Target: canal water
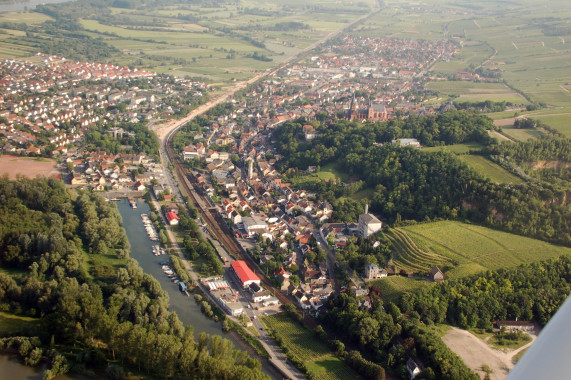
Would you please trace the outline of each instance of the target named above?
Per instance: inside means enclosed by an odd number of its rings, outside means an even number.
[[[47,365],[33,368],[24,365],[14,356],[2,354],[0,357],[0,380],[42,380],[43,373],[46,369]],[[54,380],[93,380],[93,378],[89,378],[81,375],[61,375],[54,378]]]
[[[178,290],[178,285],[173,283],[164,273],[158,263],[164,260],[168,260],[168,255],[155,256],[152,252],[152,246],[159,243],[151,241],[148,237],[141,219],[141,214],[145,214],[150,215],[150,210],[148,205],[140,199],[137,202],[137,209],[132,209],[126,199],[122,199],[116,203],[123,220],[123,226],[127,234],[131,247],[131,257],[137,260],[144,272],[150,274],[158,280],[164,290],[168,293],[170,300],[170,309],[176,312],[184,325],[192,325],[195,330],[195,334],[202,332],[219,335],[223,334],[220,324],[213,321],[205,317],[200,310],[200,306],[196,304],[194,297],[188,297],[183,293]]]
[[[137,209],[132,208],[125,198],[116,203],[123,220],[123,225],[131,245],[131,257],[137,260],[144,272],[150,274],[158,280],[164,290],[168,293],[170,301],[170,309],[178,314],[179,318],[184,325],[192,325],[196,335],[203,332],[213,335],[220,335],[232,342],[236,348],[244,349],[244,343],[231,335],[224,333],[221,329],[221,325],[205,317],[192,296],[188,297],[179,291],[178,286],[172,282],[164,273],[158,263],[169,258],[165,255],[155,256],[152,252],[152,246],[158,244],[149,239],[141,219],[141,214],[150,214],[149,206],[139,198],[137,202]],[[261,360],[263,372],[275,379],[284,378],[266,359]]]

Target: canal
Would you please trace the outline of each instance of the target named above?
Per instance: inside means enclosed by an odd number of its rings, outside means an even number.
[[[137,261],[145,273],[150,274],[158,280],[162,288],[168,293],[170,300],[170,309],[176,312],[184,325],[193,325],[196,335],[201,332],[219,335],[223,334],[220,324],[213,321],[205,317],[200,310],[200,306],[196,304],[193,297],[188,297],[178,290],[178,285],[174,284],[164,273],[159,262],[168,259],[168,255],[154,256],[152,252],[152,246],[159,243],[151,241],[148,237],[141,219],[141,214],[150,214],[149,206],[140,199],[137,202],[137,209],[132,209],[126,199],[122,199],[116,203],[123,220],[123,226],[127,234],[131,247],[131,257]]]
[[[184,325],[192,325],[196,335],[203,332],[213,335],[221,335],[229,340],[238,348],[244,348],[244,343],[239,340],[235,340],[233,336],[222,332],[220,324],[205,317],[200,310],[200,306],[196,304],[193,297],[188,297],[179,291],[177,286],[164,274],[158,263],[163,260],[168,260],[168,256],[153,256],[151,247],[157,243],[150,240],[147,235],[141,219],[141,214],[150,214],[149,206],[140,199],[137,203],[137,209],[131,208],[126,198],[116,203],[122,218],[124,227],[131,245],[131,257],[137,260],[144,272],[150,274],[158,280],[164,290],[168,293],[170,300],[170,309],[176,312]],[[46,366],[33,368],[26,366],[14,356],[3,354],[0,357],[0,380],[41,380]],[[263,371],[274,379],[283,378],[265,358],[262,362]],[[92,380],[92,378],[72,374],[55,377],[55,380]]]
[[[188,297],[179,291],[178,286],[172,282],[163,272],[158,262],[169,259],[166,255],[154,256],[152,252],[152,246],[158,243],[149,240],[141,219],[141,214],[150,214],[149,206],[141,199],[137,199],[137,209],[132,209],[126,198],[116,203],[123,220],[123,225],[131,246],[131,257],[137,260],[144,272],[150,274],[158,280],[164,290],[168,293],[170,300],[170,309],[178,314],[179,318],[184,325],[190,325],[194,327],[195,336],[202,332],[212,335],[220,335],[232,342],[235,347],[248,351],[252,350],[240,338],[223,332],[220,324],[205,317],[192,296]],[[258,357],[262,364],[262,371],[274,379],[282,379],[283,377],[269,361]]]

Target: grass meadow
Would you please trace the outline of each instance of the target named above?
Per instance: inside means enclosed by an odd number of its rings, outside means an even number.
[[[41,320],[36,318],[20,316],[13,314],[5,312],[0,312],[0,336],[7,336],[17,334],[28,334],[32,332],[35,328],[39,328],[41,325]]]
[[[479,150],[483,148],[484,146],[478,143],[471,142],[467,143],[449,145],[441,146],[421,148],[423,152],[428,152],[445,151],[457,154],[467,154],[471,151]]]
[[[473,155],[460,155],[459,158],[466,164],[491,181],[496,183],[507,184],[511,183],[514,184],[521,184],[523,181],[518,177],[483,156]]]
[[[373,285],[379,289],[381,297],[384,302],[392,302],[398,300],[401,294],[409,292],[414,292],[424,287],[433,285],[431,283],[424,280],[404,277],[402,276],[390,276],[385,278],[368,282],[369,285]]]
[[[426,273],[429,268],[436,264],[443,271],[448,279],[454,279],[476,274],[488,270],[495,270],[558,257],[562,255],[571,255],[571,249],[554,245],[538,240],[495,230],[485,227],[452,221],[442,221],[440,222],[426,223],[391,229],[387,235],[393,244],[393,248],[391,263],[396,266],[397,271],[403,269],[417,273]],[[397,300],[404,292],[414,292],[421,288],[433,285],[422,278],[410,278],[399,276],[388,276],[390,277],[369,282],[380,290],[381,296],[385,302]]]

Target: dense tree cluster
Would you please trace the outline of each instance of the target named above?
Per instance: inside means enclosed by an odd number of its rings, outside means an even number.
[[[495,184],[485,179],[452,154],[445,152],[428,153],[421,150],[389,144],[380,145],[374,143],[389,140],[403,134],[383,135],[394,128],[394,123],[409,123],[420,128],[419,137],[426,133],[437,137],[430,140],[448,143],[477,140],[485,133],[485,127],[490,120],[483,116],[461,113],[467,120],[456,118],[457,113],[446,113],[449,123],[436,128],[436,123],[431,125],[438,131],[437,135],[430,134],[430,125],[437,117],[361,125],[342,120],[319,128],[321,135],[308,142],[304,142],[301,124],[294,122],[286,123],[276,129],[277,150],[285,156],[281,163],[282,168],[295,167],[304,168],[308,166],[334,162],[350,176],[365,181],[368,187],[374,188],[372,208],[390,221],[402,219],[427,220],[438,218],[462,218],[504,230],[568,245],[571,244],[571,206],[566,201],[565,191],[554,189],[541,185],[511,185]],[[340,203],[334,189],[323,194],[337,207]],[[475,119],[473,123],[468,122],[471,116]],[[474,125],[471,130],[465,125]],[[464,136],[458,139],[449,136]]]
[[[403,120],[392,119],[386,122],[364,123],[338,120],[327,125],[316,125],[319,135],[308,142],[304,142],[304,137],[302,125],[303,120],[285,123],[274,132],[274,136],[277,140],[277,147],[280,153],[287,155],[281,165],[287,167],[295,167],[304,169],[311,165],[324,165],[352,154],[359,155],[365,153],[368,148],[376,144],[389,143],[393,140],[401,138],[417,138],[423,146],[430,146],[447,145],[468,142],[490,143],[492,140],[487,131],[494,128],[492,121],[485,116],[472,113],[456,111],[450,111],[445,113],[423,117],[412,116]]]
[[[525,142],[504,143],[497,145],[488,147],[485,152],[501,161],[505,160],[514,164],[523,169],[527,175],[558,185],[563,186],[568,190],[571,186],[571,171],[568,169],[571,164],[571,139],[567,138],[544,138],[529,140]],[[530,119],[520,119],[528,121]]]
[[[401,297],[400,306],[403,312],[417,311],[423,320],[439,323],[446,321],[464,328],[473,327],[486,328],[491,327],[491,322],[497,320],[535,320],[544,326],[571,292],[571,259],[564,255],[560,259],[525,265],[514,268],[491,271],[457,280],[443,282],[435,286],[424,288],[415,294],[407,293]]]
[[[360,273],[364,273],[364,269],[367,264],[372,263],[383,267],[389,259],[392,246],[389,240],[385,237],[383,233],[377,233],[374,239],[379,243],[377,247],[375,247],[371,239],[358,238],[355,242],[349,242],[346,248],[335,252],[337,262],[344,267],[348,267],[357,271]]]
[[[510,102],[500,101],[502,102],[494,102],[490,100],[478,102],[471,102],[467,101],[463,102],[454,102],[454,105],[457,109],[474,111],[481,112],[500,112],[505,111],[506,107],[514,105]]]
[[[408,358],[420,356],[426,367],[422,378],[430,378],[447,379],[478,379],[477,375],[471,372],[459,358],[448,349],[441,339],[420,325],[418,319],[412,318],[406,320],[396,305],[388,303],[384,311],[382,303],[378,298],[372,295],[373,306],[371,311],[359,308],[359,300],[347,294],[341,294],[328,302],[329,312],[322,318],[325,324],[350,343],[355,345],[368,358],[391,368],[394,372],[403,377],[407,377],[406,362]],[[348,352],[345,360],[354,361],[362,361],[361,355],[356,352]],[[357,366],[363,368],[370,368],[370,371],[378,371],[369,365]],[[366,378],[376,378],[374,374],[370,372]]]
[[[124,369],[140,371],[159,378],[197,378],[264,379],[260,364],[243,352],[235,351],[231,343],[221,337],[202,334],[195,339],[192,326],[184,327],[175,313],[169,311],[168,296],[153,277],[144,273],[135,260],[129,259],[124,267],[110,268],[113,277],[100,277],[99,262],[90,260],[104,246],[107,256],[117,258],[116,248],[124,249],[122,256],[128,256],[126,238],[120,226],[120,219],[114,206],[88,194],[82,194],[72,201],[61,182],[51,179],[20,180],[15,182],[3,177],[0,181],[0,222],[2,226],[0,243],[1,260],[0,287],[0,303],[2,311],[41,317],[41,328],[37,329],[38,339],[13,343],[0,342],[4,348],[8,344],[22,351],[23,356],[34,358],[43,354],[35,348],[56,345],[64,355],[52,355],[50,377],[70,368],[101,367],[111,360],[117,364],[108,368],[108,372],[121,373]]]
[[[144,153],[150,156],[159,155],[159,142],[157,136],[143,123],[117,123],[116,127],[122,128],[126,132],[122,138],[114,138],[112,134],[106,133],[109,127],[101,125],[90,129],[85,136],[85,143],[88,150],[103,150],[110,154],[127,153]]]
[[[182,244],[185,251],[185,256],[190,260],[196,260],[200,257],[203,257],[206,261],[200,269],[203,274],[217,274],[219,275],[224,273],[224,269],[218,257],[214,247],[206,240],[202,237],[197,224],[193,219],[185,215],[180,215],[180,220],[179,225],[185,232],[185,236]]]

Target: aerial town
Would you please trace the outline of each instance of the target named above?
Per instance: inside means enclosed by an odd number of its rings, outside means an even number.
[[[513,203],[491,203],[499,193],[514,202],[524,198],[521,177],[538,186],[540,180],[507,162],[512,152],[501,151],[493,136],[512,142],[493,121],[482,116],[495,102],[484,101],[463,107],[450,96],[443,98],[427,84],[442,82],[499,85],[494,51],[481,67],[447,72],[431,70],[435,65],[452,61],[466,42],[457,36],[437,40],[362,36],[340,32],[293,60],[256,73],[260,79],[242,82],[225,95],[217,83],[124,66],[74,60],[40,52],[26,59],[0,58],[0,156],[56,160],[57,176],[65,185],[82,217],[71,217],[60,225],[75,224],[88,248],[67,250],[82,257],[72,273],[83,280],[102,275],[101,288],[77,291],[115,297],[134,303],[114,311],[122,319],[116,331],[133,330],[132,320],[158,320],[147,329],[158,336],[176,335],[181,347],[190,342],[213,346],[198,328],[198,334],[169,315],[168,294],[125,253],[113,265],[109,250],[129,251],[129,240],[118,238],[107,246],[103,240],[121,230],[121,218],[136,227],[121,232],[134,235],[138,244],[148,244],[160,267],[159,276],[184,296],[193,297],[204,316],[215,321],[255,358],[252,368],[272,371],[272,378],[321,378],[302,356],[291,353],[287,338],[274,323],[283,317],[326,347],[313,361],[333,358],[338,361],[334,379],[358,373],[364,378],[386,379],[384,366],[391,369],[390,378],[437,378],[432,368],[443,374],[449,361],[458,372],[445,378],[489,379],[492,371],[486,364],[468,368],[442,341],[432,329],[428,339],[417,328],[430,329],[448,319],[462,328],[520,340],[522,353],[534,340],[521,334],[535,331],[532,312],[545,324],[556,308],[533,305],[526,295],[514,294],[511,279],[483,278],[476,286],[447,291],[462,300],[440,301],[435,292],[424,304],[410,289],[433,289],[466,268],[467,275],[491,270],[476,260],[491,260],[489,251],[470,256],[428,239],[417,242],[397,227],[427,223],[467,223],[464,229],[479,237],[488,234],[477,229],[495,225],[503,233],[522,233],[507,222]],[[399,212],[389,218],[371,204],[389,190],[379,182],[365,185],[365,180],[352,174],[325,176],[319,163],[294,165],[287,157],[279,133],[292,124],[299,130],[293,143],[319,146],[324,157],[334,155],[320,142],[329,131],[348,125],[360,130],[452,113],[464,115],[469,107],[475,122],[458,133],[458,141],[438,140],[432,147],[419,135],[405,133],[379,140],[374,133],[366,137],[368,152],[390,151],[393,157],[405,152],[417,167],[427,170],[415,185],[425,188],[451,173],[464,175],[449,195],[432,194],[433,215],[403,221]],[[495,285],[522,305],[503,311],[497,304],[495,321],[485,310],[480,315],[464,313],[459,306],[471,291],[484,293]],[[452,144],[461,155],[478,150],[473,162],[488,154],[508,172],[506,183],[487,179],[437,148]],[[368,196],[346,200],[354,208],[343,217],[337,193],[325,197],[323,189],[335,188],[348,197],[362,189]],[[58,269],[46,276],[36,272],[47,266],[20,260],[18,270],[28,266],[37,278],[64,278]],[[515,128],[522,105],[498,101]],[[529,228],[541,242],[562,243],[550,224],[545,234]],[[541,192],[553,196],[543,206],[557,204],[566,192],[546,186]],[[127,204],[135,223],[116,212],[112,200]],[[31,246],[24,237],[7,249],[13,261],[17,248]],[[456,190],[466,196],[450,208],[442,198],[453,197]],[[479,191],[485,193],[490,204],[481,207],[471,196]],[[398,250],[419,254],[412,259],[393,260]],[[535,132],[561,138],[546,126],[534,124]],[[498,380],[510,370],[502,363],[494,363]],[[546,249],[546,259],[567,249],[563,246]],[[555,210],[549,216],[564,224],[565,214]],[[538,245],[524,251],[530,257],[546,247]],[[126,368],[141,367],[140,358],[129,359]],[[403,192],[413,204],[409,183],[402,183]],[[125,378],[114,374],[115,364],[105,370],[109,378]],[[393,286],[401,288],[396,296],[383,299]],[[76,324],[77,336],[95,341]],[[59,218],[54,212],[45,218],[57,227]],[[427,171],[440,163],[445,169],[436,174]],[[352,152],[357,166],[370,165]],[[388,166],[380,175],[393,175],[397,169]],[[434,153],[435,161],[423,161],[425,152]],[[178,378],[175,371],[164,371],[164,378]],[[473,300],[469,310],[486,309]],[[43,318],[45,312],[32,309],[33,317]],[[121,337],[135,348],[140,341]],[[496,237],[489,239],[512,254]],[[154,317],[135,316],[139,309]],[[492,88],[491,95],[509,90]],[[530,203],[541,204],[528,192]],[[465,15],[464,11],[449,11],[455,15]],[[396,284],[382,285],[395,277]],[[368,252],[357,258],[359,248]],[[254,60],[270,59],[256,54]]]
[[[435,107],[422,107],[423,89],[420,81],[434,62],[449,59],[459,48],[451,42],[344,36],[323,47],[321,53],[277,72],[231,101],[230,112],[208,118],[209,123],[198,130],[179,153],[183,161],[203,163],[194,173],[201,188],[232,228],[239,242],[257,242],[243,245],[261,266],[272,269],[270,274],[284,293],[294,296],[300,307],[315,315],[334,291],[333,264],[336,250],[342,250],[351,239],[371,237],[382,228],[382,221],[367,211],[352,223],[331,223],[333,208],[329,201],[316,201],[316,195],[303,189],[293,190],[274,166],[280,158],[273,146],[272,130],[285,121],[303,118],[305,139],[309,141],[316,136],[313,120],[341,117],[349,120],[382,121],[408,114],[423,115],[435,113]],[[182,105],[172,108],[172,99],[189,93],[191,99],[201,98],[206,91],[206,84],[182,79],[168,79],[147,71],[94,63],[72,62],[64,58],[39,54],[35,63],[10,59],[2,60],[0,131],[4,141],[2,148],[5,153],[39,155],[48,151],[59,159],[63,178],[72,186],[88,186],[97,191],[108,191],[111,198],[119,194],[141,195],[151,188],[156,196],[172,192],[155,155],[130,149],[126,152],[89,151],[84,139],[92,127],[101,126],[106,133],[119,140],[134,133],[120,127],[120,122],[151,123],[177,114]],[[374,279],[394,274],[395,268],[380,268],[374,263],[369,263],[359,278]],[[253,290],[255,302],[275,302],[269,293],[261,296],[259,290]],[[401,144],[421,147],[416,139],[402,139]],[[226,288],[226,283],[210,284],[210,288],[220,290]],[[253,273],[234,268],[235,273],[253,275]],[[307,172],[315,171],[316,167],[308,167]],[[366,299],[364,305],[372,307]]]

